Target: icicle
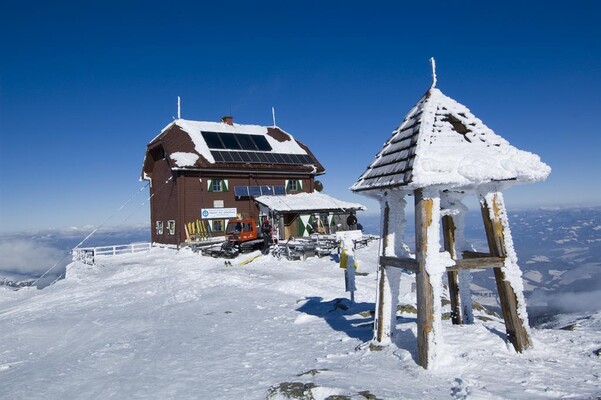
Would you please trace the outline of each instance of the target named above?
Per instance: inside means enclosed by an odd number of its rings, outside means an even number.
[[[436,65],[434,57],[431,57],[430,60],[432,68],[432,76],[433,80],[432,83],[431,88],[434,88],[435,87],[437,82],[436,69]]]

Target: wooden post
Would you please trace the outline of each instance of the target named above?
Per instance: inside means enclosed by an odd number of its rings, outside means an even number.
[[[525,304],[520,304],[515,289],[506,278],[504,269],[508,266],[518,269],[516,256],[509,257],[507,249],[513,249],[513,243],[510,235],[506,235],[505,232],[509,233],[509,229],[507,219],[502,217],[501,213],[505,214],[505,207],[502,193],[489,193],[481,198],[481,210],[491,257],[506,257],[505,268],[494,268],[494,274],[497,286],[508,339],[513,345],[516,351],[521,352],[531,346],[531,342],[527,327],[527,315],[525,315]],[[519,295],[523,302],[523,296],[520,289]],[[522,315],[518,312],[521,307]]]
[[[417,308],[417,330],[418,364],[427,369],[430,365],[435,351],[432,347],[436,344],[434,340],[439,322],[435,320],[434,301],[440,302],[440,298],[435,298],[435,292],[432,285],[432,279],[427,267],[428,262],[432,262],[428,257],[428,244],[431,240],[430,235],[438,235],[438,229],[433,229],[434,217],[437,225],[440,213],[439,202],[434,206],[435,202],[433,198],[425,198],[422,188],[414,191],[415,197],[415,210],[416,260],[418,264],[418,269],[416,274]],[[436,285],[442,282],[435,282]]]
[[[385,322],[389,313],[385,311],[385,299],[387,296],[386,290],[388,286],[386,276],[386,268],[384,264],[380,262],[378,269],[378,281],[374,327],[374,340],[379,343],[390,340],[391,334],[389,324]],[[382,242],[380,251],[381,255],[386,255],[386,251],[388,247],[390,218],[390,206],[386,200],[384,207],[382,219],[382,233],[381,238]]]
[[[451,318],[454,325],[462,325],[461,306],[459,296],[458,271],[448,271],[447,273],[449,294],[451,305]],[[450,253],[451,257],[455,260],[457,260],[455,244],[455,225],[452,216],[446,214],[442,219],[442,224],[444,245],[444,249]]]

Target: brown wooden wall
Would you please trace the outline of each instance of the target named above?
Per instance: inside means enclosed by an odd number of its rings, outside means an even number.
[[[154,161],[153,174],[151,184],[150,194],[152,196],[150,201],[151,209],[151,234],[152,242],[171,244],[178,244],[177,231],[178,209],[177,180],[173,179],[169,180],[172,176],[170,167],[165,159]],[[167,221],[176,219],[176,235],[169,235],[167,228]],[[156,231],[156,221],[163,221],[163,234],[159,235]]]
[[[234,193],[234,186],[258,186],[262,185],[277,186],[285,186],[285,179],[298,179],[302,181],[303,192],[312,192],[314,188],[314,179],[312,175],[263,174],[227,173],[201,171],[176,171],[172,180],[166,183],[172,173],[165,160],[158,160],[153,167],[151,195],[151,226],[153,242],[169,244],[179,244],[186,241],[184,224],[201,219],[201,208],[214,208],[214,200],[224,200],[223,208],[236,208],[238,213],[246,217],[251,217],[258,221],[259,211],[252,198],[235,198]],[[208,183],[209,179],[228,179],[228,190],[224,192],[212,192],[208,190]],[[176,230],[175,235],[170,235],[167,228],[168,220],[176,220]],[[155,227],[156,221],[163,221],[163,235],[157,235]]]

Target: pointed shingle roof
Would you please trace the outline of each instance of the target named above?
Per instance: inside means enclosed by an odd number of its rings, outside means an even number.
[[[397,187],[411,189],[425,188],[436,186],[449,189],[472,189],[480,185],[496,181],[515,183],[533,182],[544,180],[550,172],[550,167],[542,162],[537,155],[516,148],[489,128],[466,107],[443,94],[439,89],[432,86],[410,111],[368,168],[350,189],[356,192],[370,191]]]

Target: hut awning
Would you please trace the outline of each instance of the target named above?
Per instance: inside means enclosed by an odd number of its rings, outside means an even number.
[[[301,212],[305,211],[316,212],[332,212],[339,211],[346,212],[367,209],[362,204],[349,202],[337,199],[322,193],[315,192],[311,193],[300,193],[292,195],[280,196],[273,196],[269,195],[256,197],[255,201],[261,205],[263,205],[275,212]]]

